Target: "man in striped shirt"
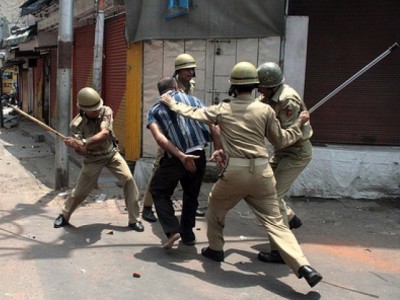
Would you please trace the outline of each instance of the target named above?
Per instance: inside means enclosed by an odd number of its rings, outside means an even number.
[[[161,225],[168,238],[163,247],[169,250],[180,237],[185,245],[194,245],[196,239],[192,229],[195,225],[196,210],[198,206],[198,197],[206,165],[205,148],[210,140],[210,135],[206,126],[198,121],[194,121],[178,115],[158,101],[148,112],[148,126],[159,146],[166,151],[151,181],[150,190]],[[176,90],[173,94],[176,100],[192,106],[201,108],[205,106],[196,97],[179,92],[176,80],[170,77],[164,77],[157,83],[160,95],[170,90]],[[176,187],[179,181],[183,190],[181,221],[176,217],[171,197]]]

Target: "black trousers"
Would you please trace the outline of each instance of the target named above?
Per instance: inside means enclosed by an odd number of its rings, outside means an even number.
[[[182,163],[175,157],[168,157],[166,154],[161,161],[160,165],[155,172],[150,185],[150,191],[160,223],[166,235],[169,236],[175,233],[181,233],[183,239],[185,235],[188,239],[195,238],[192,231],[195,226],[196,211],[198,206],[198,197],[203,177],[205,173],[206,163],[205,150],[191,152],[190,155],[197,155],[201,157],[194,161],[198,170],[194,173],[187,171]],[[175,212],[171,198],[178,183],[179,181],[183,190],[182,207],[182,211],[180,220],[176,217]]]

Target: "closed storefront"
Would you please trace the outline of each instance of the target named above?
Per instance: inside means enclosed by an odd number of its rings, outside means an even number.
[[[30,94],[31,90],[29,88],[32,81],[28,79],[30,78],[28,69],[24,68],[22,70],[21,68],[20,80],[21,78],[20,84],[21,86],[19,98],[20,100],[20,104],[22,108],[25,112],[31,112],[29,98],[30,100]]]
[[[56,120],[57,114],[56,116],[57,110],[56,111],[57,99],[57,48],[53,48],[50,52],[50,125],[54,127],[56,126]]]
[[[126,84],[126,65],[127,49],[124,37],[125,19],[125,14],[106,20],[105,24],[104,47],[103,74],[103,83],[102,96],[106,104],[112,108],[114,112],[114,130],[119,142],[119,147],[122,152],[125,152],[125,137],[126,133],[125,118],[130,116],[125,116]]]
[[[289,2],[289,15],[309,16],[309,24],[305,88],[305,100],[309,108],[315,104],[375,59],[396,42],[400,42],[400,33],[398,29],[400,14],[400,3],[396,0],[375,1],[371,0],[361,1],[314,1],[297,0]],[[313,143],[335,143],[369,145],[400,145],[400,119],[397,114],[400,109],[400,50],[395,50],[347,86],[312,114],[312,122],[314,129]]]
[[[33,100],[33,108],[32,115],[36,118],[42,121],[44,120],[43,117],[43,101],[44,79],[43,73],[44,67],[44,62],[43,58],[39,58],[34,60],[30,60],[30,64],[33,68],[34,81]]]
[[[95,30],[94,25],[89,25],[75,29],[74,39],[73,58],[73,91],[72,95],[73,111],[73,116],[75,116],[78,112],[76,105],[77,94],[81,88],[88,86],[91,87],[92,85],[93,69],[93,56],[94,38],[94,34]]]

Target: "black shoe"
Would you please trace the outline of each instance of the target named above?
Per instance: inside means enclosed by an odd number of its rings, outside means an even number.
[[[201,254],[205,257],[209,258],[215,261],[220,262],[224,261],[224,251],[219,251],[210,249],[212,248],[206,247],[201,250]]]
[[[191,246],[196,244],[196,239],[190,240],[183,240],[182,238],[182,243],[188,246]]]
[[[199,207],[196,211],[196,217],[203,217],[205,216],[205,212],[204,209],[200,208]]]
[[[303,223],[302,222],[296,215],[289,221],[289,229],[296,229],[302,226]]]
[[[188,246],[191,246],[196,244],[196,238],[193,232],[189,232],[191,233],[181,233],[181,237],[182,243]]]
[[[144,227],[142,223],[141,222],[138,222],[134,223],[130,223],[129,222],[128,227],[138,232],[142,232],[144,231]]]
[[[285,263],[280,254],[277,250],[273,250],[270,252],[259,252],[258,255],[258,259],[261,261],[269,263],[274,263],[285,264]]]
[[[309,266],[304,266],[300,268],[299,271],[298,270],[301,279],[303,276],[310,286],[311,287],[313,287],[321,281],[323,277],[322,276],[321,274],[311,267]]]
[[[142,218],[147,221],[152,223],[157,221],[157,219],[154,214],[151,207],[144,207],[142,213]]]
[[[55,219],[54,224],[54,228],[58,228],[63,227],[70,224],[68,222],[62,214],[61,214]]]

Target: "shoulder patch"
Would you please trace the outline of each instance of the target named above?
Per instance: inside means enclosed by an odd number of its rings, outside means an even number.
[[[113,112],[111,108],[109,107],[105,107],[104,105],[104,111],[102,111],[103,116],[102,117],[102,121],[104,121],[109,122],[113,120]]]
[[[83,120],[82,116],[78,115],[71,121],[70,126],[72,128],[77,128],[83,121]]]

